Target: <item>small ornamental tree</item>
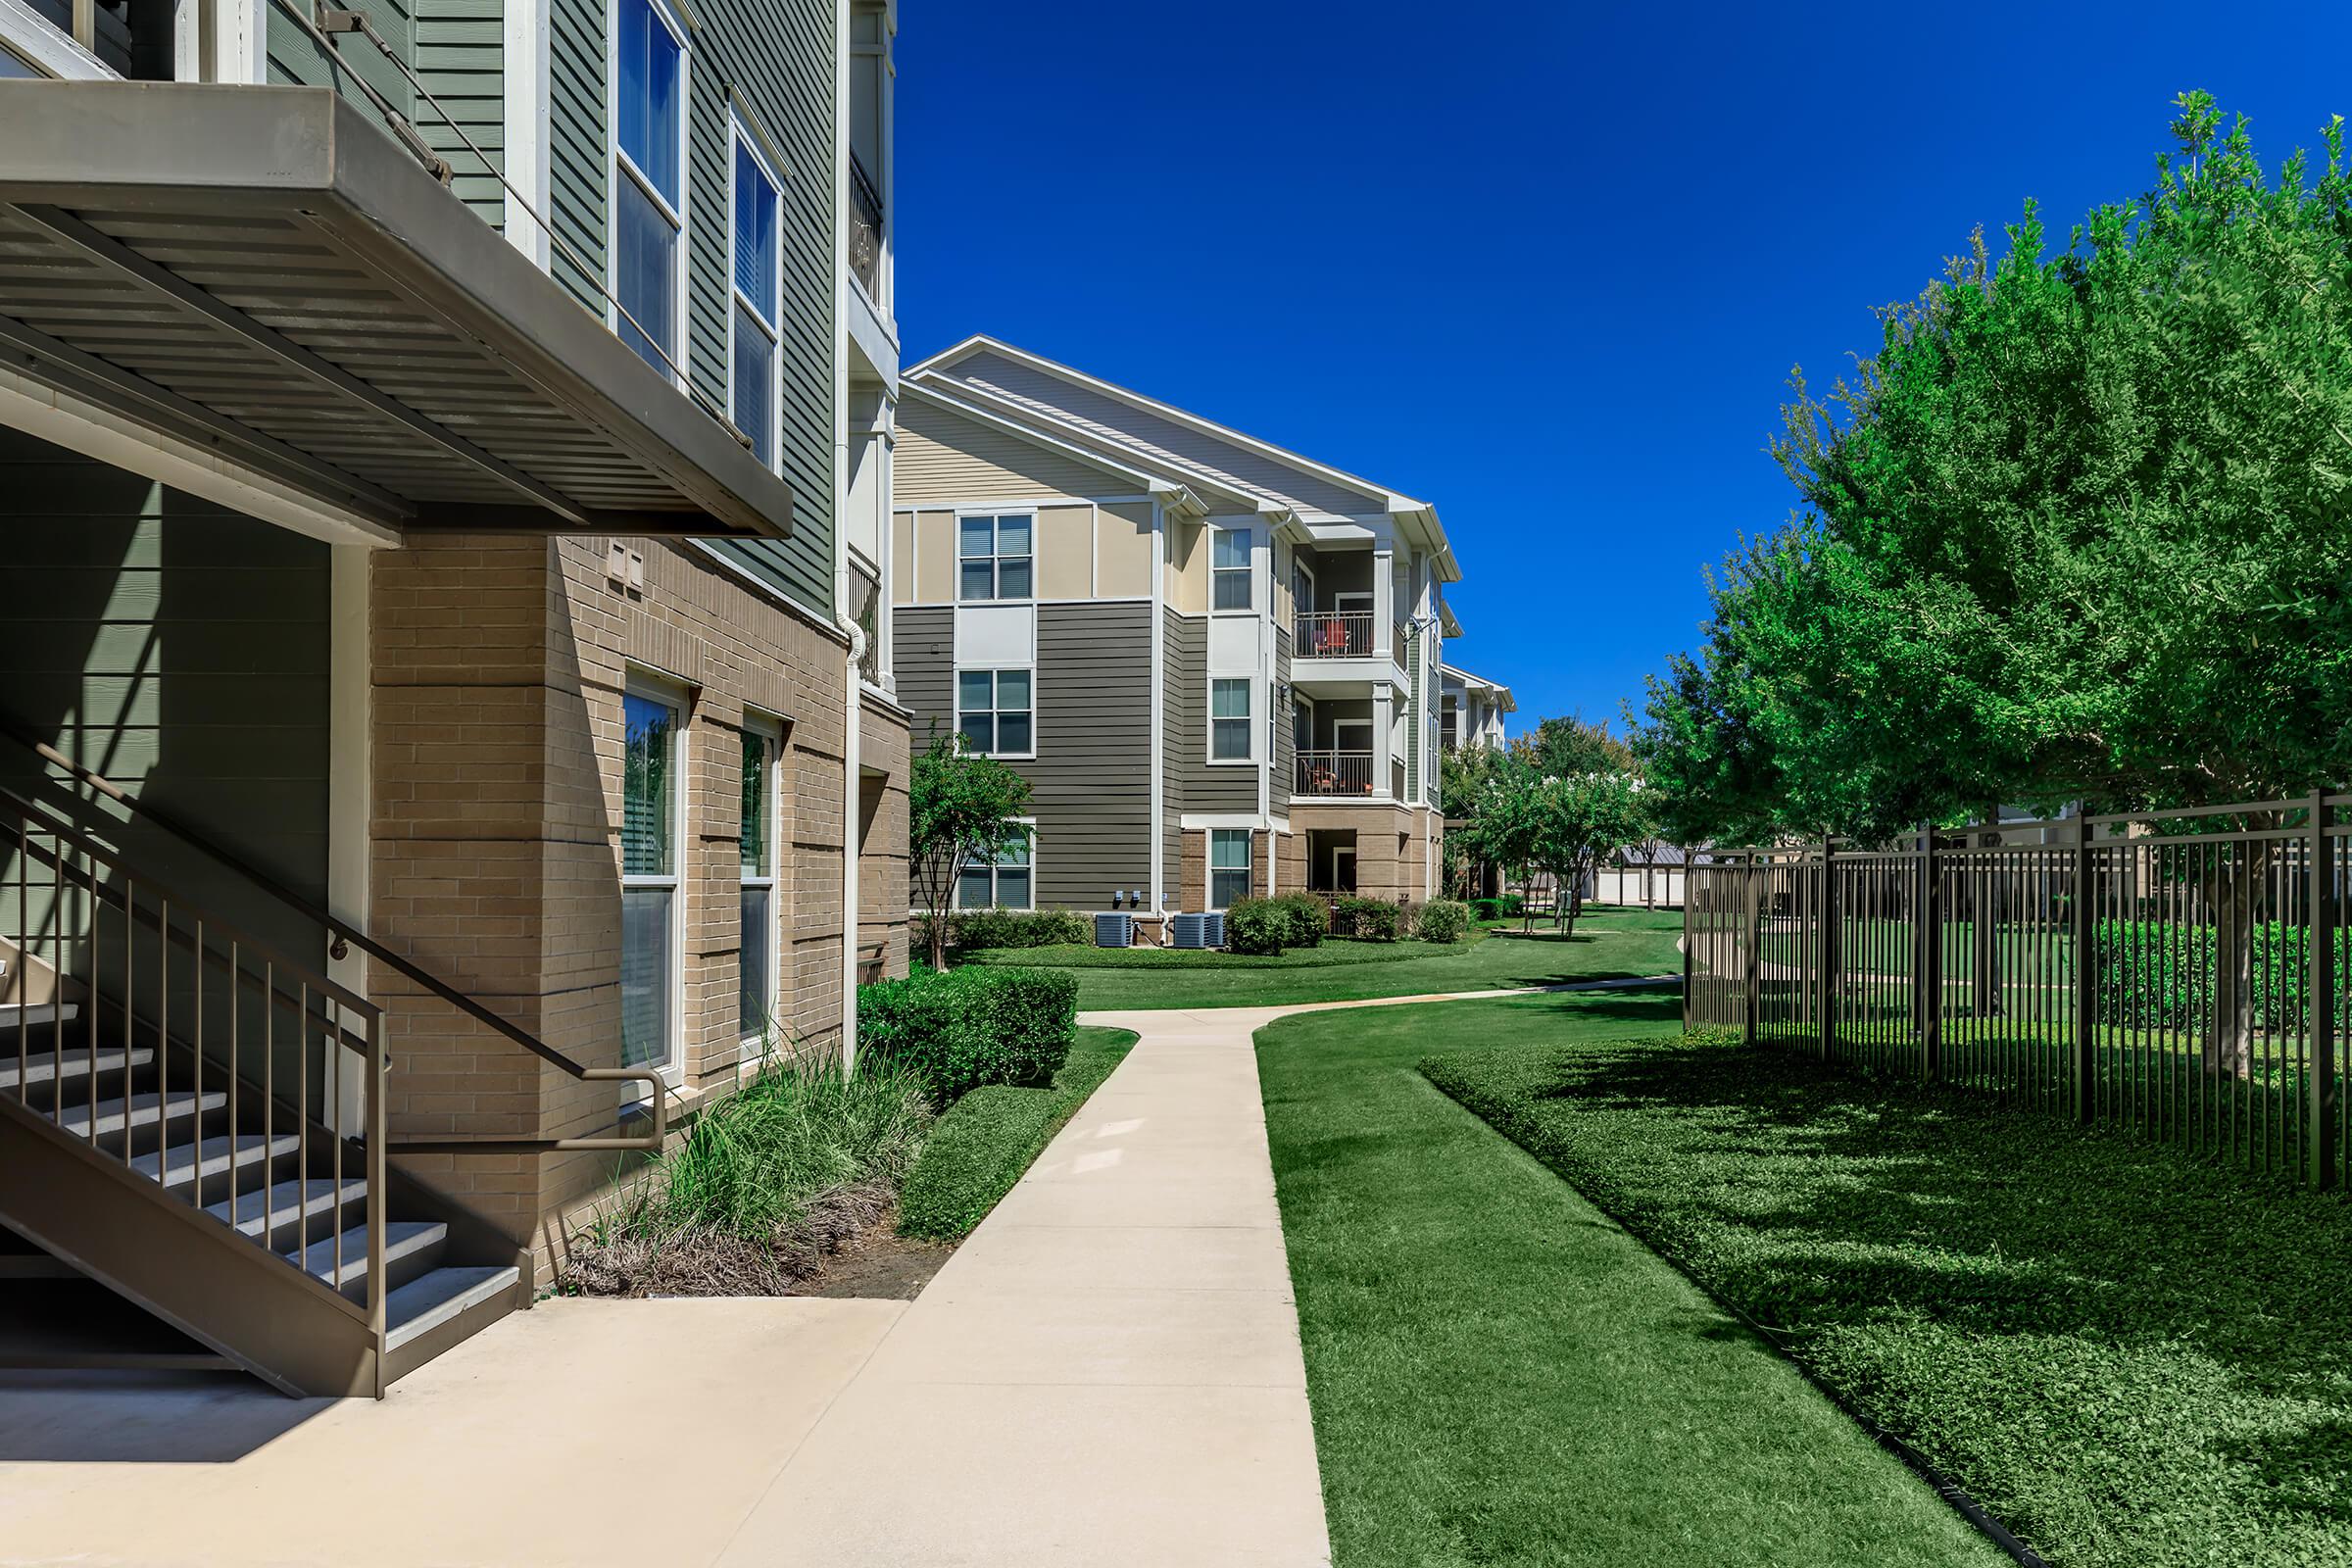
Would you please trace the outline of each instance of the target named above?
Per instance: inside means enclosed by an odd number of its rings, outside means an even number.
[[[1482,783],[1468,835],[1473,853],[1513,868],[1524,880],[1540,872],[1552,876],[1559,891],[1554,921],[1570,933],[1581,910],[1583,885],[1601,856],[1622,845],[1640,841],[1655,830],[1651,801],[1624,747],[1602,727],[1567,718],[1546,720],[1504,752]],[[1532,928],[1532,913],[1523,912],[1523,928]]]
[[[935,971],[946,968],[947,917],[960,874],[971,864],[992,862],[1004,850],[1028,843],[1029,829],[1017,819],[1029,805],[1028,780],[1001,761],[965,751],[961,735],[935,735],[927,749],[913,760],[909,784],[908,854],[915,892],[927,914],[929,960]]]

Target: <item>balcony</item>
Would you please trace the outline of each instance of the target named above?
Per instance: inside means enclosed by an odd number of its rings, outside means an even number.
[[[879,190],[854,155],[849,160],[851,203],[848,236],[848,265],[871,302],[881,305],[880,279],[884,233],[884,214]]]
[[[1373,795],[1374,758],[1370,751],[1314,750],[1298,752],[1295,767],[1294,795],[1308,798],[1368,798]]]
[[[1295,657],[1301,660],[1324,659],[1368,659],[1373,657],[1374,612],[1361,611],[1318,611],[1299,613],[1295,619]]]
[[[1392,623],[1391,657],[1395,665],[1400,670],[1408,669],[1408,631],[1402,623]]]

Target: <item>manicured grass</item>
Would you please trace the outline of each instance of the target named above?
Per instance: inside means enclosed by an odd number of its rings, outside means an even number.
[[[1801,1564],[1808,1568],[1993,1568],[2005,1559],[1777,1355],[1559,1179],[1428,1085],[1414,1067],[1435,1047],[1502,1050],[1676,1029],[1678,1001],[1657,990],[1318,1012],[1278,1021],[1256,1037],[1271,1150],[1301,1326],[1326,1503],[1338,1568],[1482,1564],[1533,1568],[1718,1568],[1730,1564]],[[1607,946],[1573,950],[1606,964]]]
[[[1116,1066],[1139,1037],[1125,1030],[1080,1027],[1066,1061],[1048,1087],[984,1086],[962,1095],[935,1123],[901,1192],[900,1234],[930,1240],[956,1240],[968,1234],[1014,1185],[1055,1134]]]
[[[2340,1199],[2269,1186],[2122,1134],[1998,1108],[1989,1099],[1832,1073],[1785,1047],[1745,1047],[1723,1037],[1608,1042],[1558,1034],[1518,1049],[1453,1053],[1428,1064],[1430,1079],[1488,1118],[1721,1296],[1785,1336],[1828,1386],[1922,1451],[2054,1564],[2072,1568],[2352,1563],[2352,1210]],[[1462,1004],[1483,1034],[1503,1018],[1491,1004]]]
[[[1629,911],[1587,915],[1568,938],[1540,923],[1535,933],[1522,936],[1511,921],[1496,929],[1475,931],[1458,944],[1440,946],[1409,940],[1382,943],[1328,939],[1320,946],[1264,957],[1201,951],[1054,947],[989,951],[970,955],[965,962],[1063,969],[1076,974],[1085,1010],[1284,1004],[1535,986],[1581,978],[1681,973],[1679,911]]]

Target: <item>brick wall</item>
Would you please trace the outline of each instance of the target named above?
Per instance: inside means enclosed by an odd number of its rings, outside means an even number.
[[[882,943],[894,973],[905,970],[906,723],[895,709],[868,710],[860,725],[860,790],[845,800],[846,646],[685,543],[627,540],[646,560],[642,591],[610,581],[606,539],[452,538],[376,557],[371,587],[373,931],[584,1065],[617,1065],[623,695],[634,671],[661,676],[684,692],[685,834],[680,845],[680,1090],[687,1105],[735,1085],[739,1063],[741,752],[747,721],[781,721],[778,1021],[794,1048],[837,1052],[843,1004],[842,865],[853,821],[858,830],[861,941]],[[584,1084],[379,976],[399,1066],[387,1102],[395,1132],[547,1137],[610,1133],[620,1105],[615,1085]],[[554,1239],[550,1216],[574,1211],[612,1179],[611,1155],[417,1157],[409,1166],[544,1255]]]

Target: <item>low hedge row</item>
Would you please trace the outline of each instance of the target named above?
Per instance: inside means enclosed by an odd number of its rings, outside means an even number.
[[[942,975],[921,969],[906,978],[860,986],[858,997],[859,1054],[871,1059],[902,1065],[920,1078],[937,1105],[948,1105],[975,1087],[991,1084],[1032,1085],[1048,1083],[1064,1062],[1074,1034],[1078,985],[1074,976],[1061,970],[1009,967],[957,968]]]
[[[1403,908],[1397,902],[1355,896],[1346,896],[1333,901],[1331,906],[1331,928],[1334,934],[1361,940],[1395,941],[1403,929]]]
[[[947,916],[949,949],[965,952],[989,949],[1015,949],[1093,942],[1093,928],[1082,913],[1060,909],[1028,910],[990,908],[952,912]],[[910,950],[919,954],[928,951],[929,918],[919,916],[910,935]]]
[[[1510,894],[1495,898],[1474,898],[1467,902],[1474,918],[1483,921],[1521,917],[1525,912],[1524,895]]]
[[[2097,922],[2093,927],[2101,1021],[2126,1027],[2183,1029],[2201,1024],[2216,1006],[2217,934],[2213,927],[2171,922],[2114,920]],[[2249,929],[2250,956],[2243,1004],[2250,1006],[2254,1028],[2294,1027],[2308,1010],[2309,928],[2261,921]]]

